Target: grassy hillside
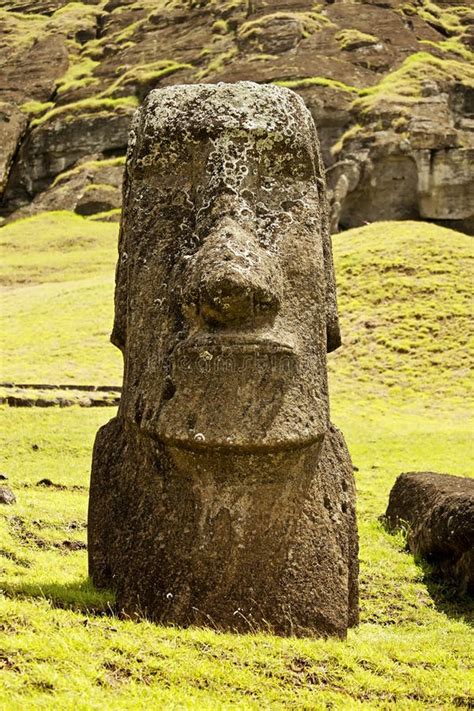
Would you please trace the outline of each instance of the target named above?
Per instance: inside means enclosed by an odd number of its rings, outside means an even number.
[[[61,211],[44,213],[12,222],[0,229],[0,250],[2,257],[0,268],[0,284],[7,287],[27,286],[55,282],[67,282],[97,276],[109,275],[113,268],[116,250],[118,227],[116,223],[106,223],[84,218],[71,212]]]
[[[0,230],[0,248],[3,256],[0,274],[0,284],[4,289],[2,311],[0,317],[1,332],[9,337],[4,338],[0,380],[6,382],[98,384],[120,384],[122,355],[108,342],[113,316],[113,278],[117,249],[118,225],[89,220],[69,212],[52,212],[12,222]]]
[[[470,385],[469,376],[473,364],[472,287],[474,280],[474,252],[471,238],[455,231],[419,222],[380,222],[339,234],[333,238],[340,313],[343,332],[343,346],[331,359],[331,372],[338,375],[333,381],[333,393],[351,395],[355,381],[372,397],[392,397],[405,400],[415,398],[431,408],[443,409],[445,403],[455,400],[462,405]]]
[[[1,467],[17,497],[17,505],[2,508],[0,522],[3,598],[0,603],[0,675],[5,691],[0,708],[121,709],[177,708],[414,709],[471,708],[474,701],[473,601],[456,598],[451,590],[431,579],[427,565],[418,565],[405,549],[403,535],[389,536],[380,522],[392,483],[401,471],[427,469],[470,475],[471,431],[466,413],[467,323],[470,239],[451,231],[417,222],[377,224],[335,236],[334,246],[345,347],[330,358],[333,419],[345,433],[357,472],[361,573],[361,625],[349,633],[348,641],[279,639],[268,635],[229,635],[201,629],[182,630],[119,620],[112,615],[113,595],[95,591],[87,579],[85,523],[91,447],[96,430],[115,410],[1,408],[3,440]],[[120,382],[120,354],[107,342],[111,324],[116,228],[58,212],[23,221],[1,229],[6,266],[2,332],[6,352],[1,379],[36,382]],[[49,487],[36,485],[45,476],[55,484]],[[69,244],[71,258],[60,265]]]

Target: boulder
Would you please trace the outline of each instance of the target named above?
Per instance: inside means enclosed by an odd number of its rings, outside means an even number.
[[[16,497],[12,490],[8,487],[4,486],[0,486],[0,504],[11,505],[16,504]]]
[[[410,549],[414,554],[426,559],[437,573],[447,581],[456,584],[461,592],[474,593],[474,479],[431,472],[411,472],[400,475],[390,493],[389,503],[385,517],[388,528],[393,531],[402,527],[407,529],[407,542]]]
[[[36,194],[50,187],[55,176],[73,166],[77,161],[93,154],[100,148],[101,153],[113,154],[125,151],[130,120],[134,110],[133,106],[119,105],[113,109],[109,108],[106,102],[99,102],[90,106],[79,105],[45,119],[35,126],[22,143],[10,175],[4,198],[9,205],[9,210],[13,205],[17,208],[29,203]]]

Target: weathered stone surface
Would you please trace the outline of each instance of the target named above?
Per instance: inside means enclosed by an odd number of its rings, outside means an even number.
[[[119,153],[126,148],[130,118],[134,109],[125,105],[111,111],[106,108],[95,110],[86,110],[77,113],[72,112],[60,120],[55,116],[34,128],[22,143],[14,166],[11,172],[4,198],[5,202],[18,208],[28,203],[37,193],[49,188],[55,176],[68,169],[81,159],[94,153],[99,146],[102,153],[110,154]]]
[[[405,76],[402,81],[405,90],[412,95],[407,105],[400,107],[396,92],[393,96],[381,94],[380,99],[368,104],[359,103],[363,125],[348,133],[341,149],[336,151],[337,161],[327,170],[333,229],[354,227],[383,218],[392,220],[421,218],[441,222],[447,226],[474,234],[474,174],[472,157],[474,149],[474,109],[469,86],[474,80],[474,73],[466,68],[466,75],[459,83],[450,80],[450,76],[428,56],[420,57],[412,70],[407,63]],[[378,131],[373,130],[372,121],[378,121]],[[428,79],[430,68],[436,79]],[[345,170],[350,165],[350,176]],[[415,95],[415,89],[421,96]]]
[[[0,198],[3,193],[6,186],[12,160],[28,123],[27,118],[14,104],[0,103],[0,127],[2,139],[0,145]]]
[[[393,530],[402,526],[407,527],[407,541],[412,553],[427,559],[433,566],[435,570],[449,581],[457,584],[462,592],[474,592],[474,479],[429,472],[413,472],[400,475],[391,491],[386,516],[387,525]]]
[[[78,161],[71,169],[60,174],[53,182],[48,189],[37,194],[31,202],[16,210],[15,217],[19,218],[36,214],[43,211],[58,210],[69,210],[84,214],[90,214],[118,209],[121,205],[121,190],[124,159],[120,158],[105,159],[98,153]],[[118,219],[112,215],[113,220]]]
[[[125,376],[118,416],[99,431],[94,449],[88,529],[90,574],[96,585],[115,587],[119,611],[177,624],[204,623],[227,629],[267,628],[283,634],[344,634],[357,620],[357,540],[353,470],[342,435],[330,424],[325,352],[340,345],[324,178],[314,123],[303,102],[292,91],[246,83],[231,85],[178,86],[150,94],[133,122],[127,166],[116,285],[113,341],[124,354]]]
[[[416,155],[418,168],[418,188],[420,203],[420,216],[443,220],[462,220],[474,217],[474,172],[471,168],[474,164],[474,146],[470,148],[463,148],[456,150],[418,151]]]
[[[16,33],[14,28],[7,25],[0,39],[0,55],[2,59],[2,70],[0,74],[0,100],[7,102],[14,102],[19,105],[32,100],[43,102],[48,101],[54,93],[56,82],[68,68],[68,55],[63,36],[57,33],[35,35],[36,26],[30,30],[31,35],[25,35],[28,31],[27,26],[19,26]]]
[[[12,490],[8,487],[4,486],[0,486],[0,504],[11,505],[16,504],[16,499],[15,495]]]

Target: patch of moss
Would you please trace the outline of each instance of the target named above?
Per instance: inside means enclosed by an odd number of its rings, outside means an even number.
[[[53,102],[42,102],[34,100],[31,100],[24,103],[19,107],[22,112],[32,116],[39,117],[55,106]]]
[[[353,103],[353,108],[363,113],[375,112],[383,103],[395,103],[400,106],[409,105],[419,100],[422,95],[423,81],[436,81],[442,86],[447,86],[455,81],[474,89],[474,68],[466,63],[450,59],[442,59],[426,52],[419,52],[408,57],[399,68],[383,77],[379,84],[360,91],[360,97]]]
[[[124,72],[121,76],[99,95],[101,97],[111,97],[117,92],[130,85],[145,86],[157,82],[164,77],[184,69],[192,69],[194,65],[176,62],[172,60],[160,60],[160,61],[144,64],[134,66]]]
[[[427,40],[420,40],[420,43],[428,47],[432,47],[443,53],[455,54],[461,57],[468,62],[474,63],[474,53],[457,37],[451,37],[447,39],[439,42]]]
[[[232,47],[227,50],[217,54],[211,60],[204,68],[195,73],[196,79],[200,80],[214,73],[221,71],[223,67],[235,57],[238,53],[238,49],[236,47]]]
[[[212,25],[211,29],[213,33],[223,35],[228,33],[229,31],[229,25],[227,21],[223,19],[217,19]]]
[[[87,4],[80,2],[68,2],[54,12],[48,21],[47,27],[47,31],[51,33],[61,33],[67,40],[68,48],[71,54],[77,54],[82,50],[82,45],[77,41],[78,33],[85,30],[89,34],[95,35],[97,23],[97,19],[102,13],[102,9],[100,5]]]
[[[229,15],[232,11],[240,9],[243,10],[248,14],[252,10],[253,0],[207,0],[207,2],[202,3],[214,12],[223,15]]]
[[[361,32],[355,29],[345,29],[335,34],[335,38],[338,42],[342,50],[354,50],[360,48],[376,44],[380,41],[376,36]]]
[[[302,37],[305,38],[320,30],[324,27],[334,25],[325,15],[315,11],[309,12],[277,12],[268,14],[253,20],[248,21],[242,24],[238,31],[238,38],[242,40],[249,40],[254,39],[258,40],[259,36],[264,35],[266,26],[274,20],[285,20],[296,21],[300,25]]]
[[[274,55],[268,54],[252,54],[247,57],[247,58],[249,62],[258,61],[274,61],[275,58]]]
[[[115,99],[111,98],[89,98],[62,106],[57,107],[31,122],[31,127],[35,127],[40,125],[59,116],[66,117],[69,115],[96,113],[103,111],[112,111],[119,108],[130,107],[138,107],[138,100],[132,96],[128,96]]]
[[[391,124],[392,128],[397,132],[403,132],[407,127],[409,122],[407,118],[405,116],[401,116],[391,121]]]
[[[330,151],[333,156],[337,156],[343,149],[346,142],[354,138],[363,134],[365,128],[360,124],[358,123],[348,128],[336,143],[331,147]]]
[[[336,80],[325,77],[306,77],[304,78],[289,80],[277,80],[272,83],[277,85],[293,89],[299,89],[316,85],[335,89],[347,92],[358,94],[360,90],[357,88]]]
[[[14,53],[24,52],[28,47],[33,45],[39,38],[43,36],[48,23],[48,18],[38,14],[18,13],[0,9],[0,25],[2,29],[2,43],[3,47],[9,49]]]
[[[116,43],[121,44],[131,39],[137,30],[142,26],[143,26],[146,20],[139,20],[134,23],[128,26],[117,35],[113,39]]]
[[[119,156],[119,157],[101,160],[93,160],[84,162],[71,169],[65,171],[56,176],[51,187],[56,187],[61,183],[68,180],[75,175],[77,175],[84,171],[102,168],[124,166],[125,164],[125,156]]]
[[[57,94],[60,96],[66,93],[83,87],[89,85],[97,84],[98,80],[91,76],[94,69],[100,62],[92,60],[90,57],[77,57],[73,55],[69,58],[70,63],[68,69],[61,79],[57,82]]]
[[[402,5],[398,11],[405,16],[417,15],[426,22],[440,31],[444,34],[451,35],[461,34],[465,30],[465,25],[470,19],[474,21],[474,12],[472,8],[465,5],[455,5],[448,8],[445,6],[441,7],[431,0],[415,0],[412,2],[408,2]]]

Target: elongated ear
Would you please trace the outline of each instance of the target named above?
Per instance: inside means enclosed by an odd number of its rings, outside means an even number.
[[[321,228],[323,244],[324,267],[326,286],[326,318],[327,352],[331,352],[337,349],[341,344],[341,337],[339,323],[336,292],[336,287],[329,216],[329,206],[328,202],[325,175],[325,170],[321,155],[319,140],[314,122],[313,122],[315,159],[320,197],[322,223]]]
[[[125,168],[123,182],[123,201],[118,246],[118,259],[115,272],[114,323],[110,341],[123,352],[126,342],[127,309],[128,295],[128,278],[126,226],[127,205],[129,194],[129,179]]]
[[[327,344],[327,353],[331,352],[337,349],[341,344],[341,337],[338,314],[335,277],[332,247],[332,242],[329,227],[329,220],[327,199],[325,195],[325,218],[323,228],[323,243],[324,265],[326,281],[326,322]]]

